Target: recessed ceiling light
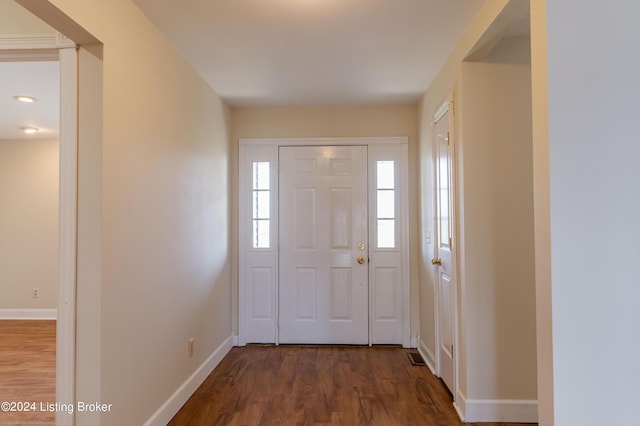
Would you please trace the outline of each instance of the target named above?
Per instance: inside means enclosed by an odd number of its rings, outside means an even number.
[[[30,96],[22,95],[17,95],[12,98],[21,102],[30,103],[36,102],[39,100],[35,98]]]
[[[24,133],[29,134],[33,134],[39,131],[39,129],[34,127],[21,127]]]

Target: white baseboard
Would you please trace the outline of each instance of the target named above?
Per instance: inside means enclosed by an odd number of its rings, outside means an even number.
[[[233,335],[230,335],[201,365],[174,393],[144,424],[146,426],[164,426],[170,421],[185,403],[232,348],[233,340]]]
[[[422,339],[420,339],[418,350],[431,372],[435,375],[438,376],[436,372],[435,365],[435,357],[433,353],[426,345]]]
[[[237,334],[233,334],[233,346],[235,347],[239,346],[239,336]]]
[[[466,417],[465,409],[466,405],[466,399],[462,392],[458,389],[456,393],[456,398],[455,396],[453,406],[456,411],[462,422],[467,422]]]
[[[414,336],[413,335],[410,339],[410,348],[418,348],[418,337]]]
[[[0,320],[57,320],[57,309],[0,309]]]
[[[537,400],[505,400],[483,399],[466,399],[462,393],[458,391],[458,398],[455,404],[456,409],[464,422],[498,422],[521,423],[538,423],[538,404]]]

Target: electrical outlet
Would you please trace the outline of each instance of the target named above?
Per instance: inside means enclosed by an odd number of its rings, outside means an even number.
[[[34,298],[38,298],[39,296],[39,288],[33,288],[32,291],[32,297]]]
[[[188,356],[191,357],[193,356],[194,352],[194,338],[192,337],[188,339]]]

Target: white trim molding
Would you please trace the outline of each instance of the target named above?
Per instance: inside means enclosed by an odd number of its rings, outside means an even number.
[[[77,279],[77,225],[78,151],[78,57],[76,48],[60,49],[60,94],[60,134],[59,215],[58,306],[56,345],[56,402],[68,404],[75,404],[76,354],[76,301]],[[56,426],[74,425],[75,413],[66,411],[57,411],[56,416]]]
[[[60,33],[56,32],[44,34],[4,34],[0,35],[0,49],[5,50],[45,49],[55,49],[72,47],[76,47],[76,44],[68,38]]]
[[[456,402],[454,405],[463,422],[497,422],[520,423],[538,423],[538,400],[496,399],[466,399],[462,393],[458,390]]]
[[[434,114],[432,124],[436,124],[447,112],[449,112],[451,104],[452,104],[453,96],[449,95],[447,100],[438,108]]]
[[[434,353],[428,347],[421,338],[419,341],[418,351],[429,368],[433,375],[438,376],[435,366],[436,364],[436,359]]]
[[[0,62],[29,61],[58,61],[59,57],[58,50],[64,48],[75,48],[76,44],[59,32],[47,34],[37,34],[27,35],[21,34],[17,35],[9,34],[0,35]]]
[[[418,348],[419,342],[419,337],[417,336],[411,336],[410,339],[410,348]]]
[[[0,320],[57,320],[57,309],[0,309]]]
[[[462,422],[467,422],[465,409],[466,407],[466,399],[463,393],[458,388],[454,398],[453,406]]]
[[[229,352],[233,346],[234,335],[230,335],[196,370],[158,409],[144,424],[146,426],[164,426],[169,422],[220,362]]]
[[[238,143],[242,146],[249,146],[253,145],[264,146],[328,146],[334,145],[337,146],[360,145],[379,145],[408,144],[408,137],[402,136],[397,137],[353,137],[349,138],[345,137],[331,138],[241,138]]]

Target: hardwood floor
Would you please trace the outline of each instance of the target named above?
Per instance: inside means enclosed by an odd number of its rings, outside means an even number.
[[[55,402],[55,379],[56,321],[29,321],[0,320],[0,402],[8,401],[19,402],[35,402],[37,410],[30,412],[7,412],[0,410],[0,425],[52,425],[55,421],[55,413],[39,411],[40,403]]]
[[[412,425],[447,426],[462,424],[453,408],[451,396],[441,381],[432,375],[427,367],[412,366],[408,358],[406,349],[386,347],[355,347],[250,346],[242,348],[233,348],[225,358],[181,409],[169,424],[174,426],[223,425]],[[516,425],[504,423],[484,423],[488,425]]]
[[[440,380],[434,377],[427,367],[412,366],[405,349],[384,347],[247,346],[233,349],[194,394],[169,424],[174,426],[276,425],[409,425],[454,426],[462,424],[452,406],[450,395]],[[55,321],[14,321],[0,320],[0,401],[31,402],[55,402]],[[0,425],[54,425],[55,413],[37,412],[0,412]],[[505,423],[485,423],[486,426],[517,426]]]

